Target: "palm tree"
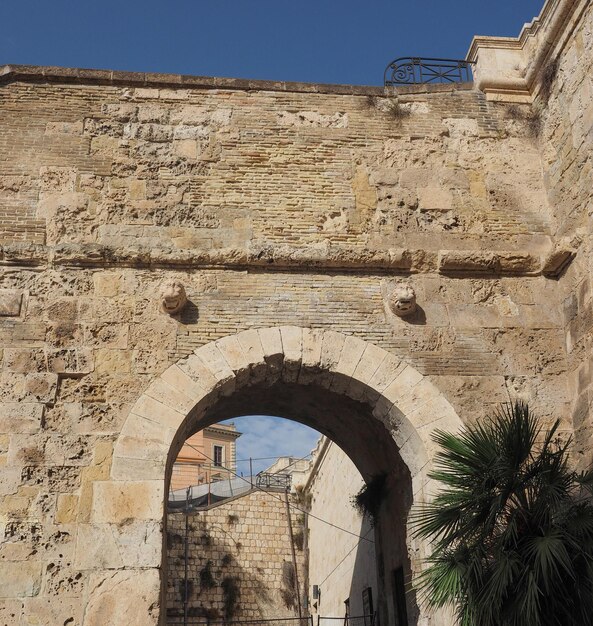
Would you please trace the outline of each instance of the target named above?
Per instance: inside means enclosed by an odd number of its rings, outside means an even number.
[[[432,554],[418,582],[421,597],[433,608],[454,604],[459,626],[592,626],[593,617],[593,472],[580,474],[570,469],[567,459],[568,443],[561,444],[558,439],[559,421],[544,434],[525,403],[516,402],[501,407],[491,419],[466,429],[460,434],[437,433],[433,438],[440,447],[431,477],[443,484],[442,490],[412,517],[417,537],[432,540]]]

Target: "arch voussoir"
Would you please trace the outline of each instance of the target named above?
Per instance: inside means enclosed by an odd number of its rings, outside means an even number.
[[[235,383],[237,388],[241,388],[249,381],[250,375],[250,364],[249,359],[245,353],[236,335],[232,335],[221,338],[215,341],[215,345],[227,364],[234,374],[236,381]]]
[[[204,345],[194,351],[194,355],[200,360],[202,364],[215,380],[212,390],[216,390],[219,394],[224,396],[232,394],[236,388],[236,378],[235,374],[214,342]]]
[[[299,384],[310,384],[315,382],[317,377],[321,374],[321,359],[324,330],[305,328],[303,332],[302,359],[298,380]]]
[[[331,383],[329,389],[336,393],[345,393],[351,382],[352,376],[368,344],[362,340],[356,337],[348,335],[345,338],[341,352],[338,360],[333,367],[330,365],[330,370],[333,374]]]
[[[250,372],[250,378],[251,384],[258,384],[265,380],[268,368],[260,335],[257,329],[252,329],[240,332],[236,336],[239,344],[245,354]]]
[[[345,391],[346,395],[355,400],[361,400],[364,396],[366,391],[373,376],[377,370],[382,364],[388,353],[383,349],[373,344],[367,344],[351,376],[350,381]]]
[[[288,383],[296,383],[299,377],[303,354],[303,329],[298,327],[290,326],[281,326],[280,331],[282,344],[282,348],[284,356],[282,372],[282,379]]]
[[[258,329],[258,333],[264,354],[264,358],[267,364],[268,370],[266,377],[266,382],[271,382],[275,380],[281,375],[284,360],[283,345],[279,327],[271,327],[269,328],[262,328]]]
[[[461,423],[453,408],[433,384],[414,368],[394,355],[357,337],[329,330],[284,326],[247,330],[203,345],[165,370],[146,390],[133,406],[114,447],[109,479],[94,482],[89,524],[112,534],[133,518],[141,533],[143,525],[151,532],[158,553],[160,532],[155,525],[162,516],[166,476],[175,452],[212,408],[223,398],[242,388],[259,384],[269,386],[279,382],[319,387],[369,405],[373,418],[382,422],[390,438],[411,479],[411,496],[414,501],[429,498],[436,485],[429,475],[435,451],[432,435],[436,429],[457,430]],[[410,540],[408,550],[416,555],[411,560],[414,572],[419,568],[417,555],[425,555],[427,547]],[[147,562],[135,561],[133,555],[125,561],[125,568],[156,567],[158,559]]]

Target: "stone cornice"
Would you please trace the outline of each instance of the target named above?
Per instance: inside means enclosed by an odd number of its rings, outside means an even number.
[[[119,248],[96,244],[62,244],[52,247],[34,244],[11,244],[0,247],[0,266],[27,267],[55,267],[96,269],[118,267],[123,268],[185,270],[210,269],[289,271],[305,273],[320,271],[358,273],[389,273],[393,274],[438,273],[449,275],[468,274],[486,276],[555,276],[574,258],[575,250],[554,250],[542,256],[522,250],[498,251],[472,250],[424,250],[399,248],[373,251],[368,249],[331,245],[319,246],[253,245],[249,248],[228,248],[211,250],[135,247]]]
[[[538,81],[542,71],[552,55],[562,49],[564,43],[582,16],[590,0],[546,0],[539,16],[524,26],[518,37],[495,37],[475,36],[465,59],[474,63],[474,78],[477,88],[485,92],[489,99],[507,101],[530,102],[536,97],[539,89]]]
[[[242,433],[238,431],[229,430],[224,428],[218,427],[217,425],[213,425],[204,428],[203,431],[205,432],[207,431],[224,437],[228,437],[231,439],[236,439],[242,435]]]
[[[0,65],[0,84],[15,82],[107,85],[162,89],[202,89],[286,92],[317,94],[368,96],[445,93],[456,91],[473,89],[473,83],[427,84],[385,88],[381,86],[372,86],[257,80],[158,73],[131,72],[95,69],[67,68],[48,66],[14,65]]]

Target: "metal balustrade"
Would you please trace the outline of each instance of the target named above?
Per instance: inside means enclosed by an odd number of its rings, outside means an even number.
[[[472,63],[464,60],[412,57],[403,57],[393,60],[387,67],[384,74],[384,85],[387,87],[391,86],[436,83],[472,82]]]

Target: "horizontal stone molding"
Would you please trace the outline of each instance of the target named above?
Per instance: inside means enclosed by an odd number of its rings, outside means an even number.
[[[298,246],[263,244],[255,244],[247,248],[225,248],[205,250],[139,246],[122,248],[98,244],[60,244],[54,247],[25,243],[0,246],[0,266],[71,267],[105,268],[118,267],[176,269],[235,269],[264,268],[268,271],[292,270],[305,272],[324,270],[367,273],[371,271],[401,273],[478,273],[486,275],[532,276],[549,275],[550,254],[542,256],[524,251],[445,250],[435,251],[396,248],[385,250],[374,250],[331,244],[320,246]]]
[[[132,86],[143,88],[238,90],[245,91],[267,91],[364,96],[373,95],[438,93],[473,89],[473,83],[428,84],[386,88],[381,86],[313,83],[199,76],[159,73],[132,72],[96,69],[71,68],[48,66],[18,65],[2,65],[0,69],[0,84],[19,81],[24,82],[44,82]]]

